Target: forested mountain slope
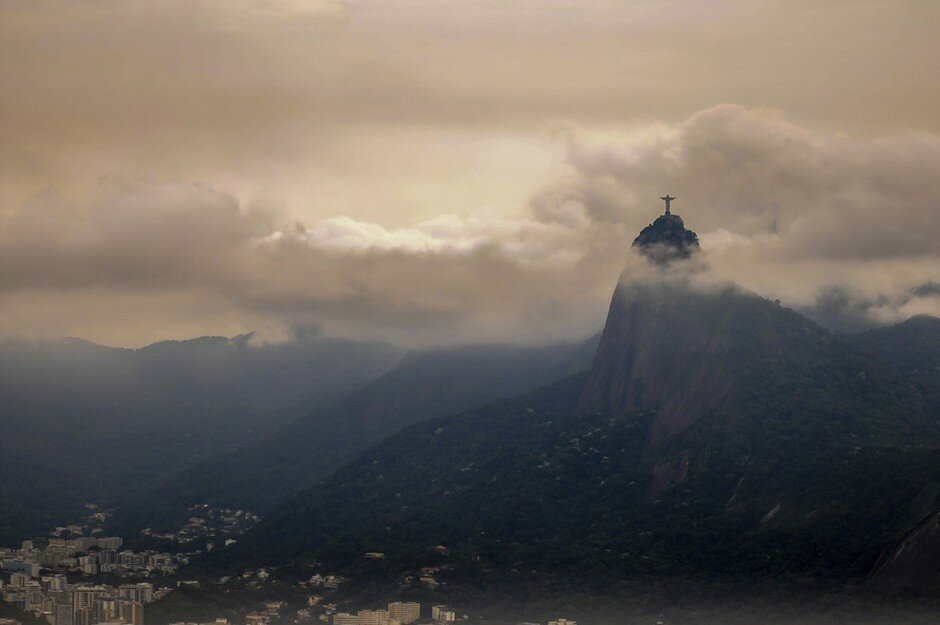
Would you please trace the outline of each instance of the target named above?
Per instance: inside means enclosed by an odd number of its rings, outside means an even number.
[[[619,288],[591,371],[517,399],[412,426],[382,442],[322,483],[295,496],[236,545],[215,555],[210,565],[227,571],[258,564],[302,564],[316,560],[334,568],[357,567],[365,550],[385,551],[402,571],[434,559],[428,548],[442,543],[451,549],[455,580],[491,581],[586,578],[602,584],[631,577],[652,575],[809,576],[861,580],[882,552],[938,505],[935,484],[940,483],[940,436],[936,408],[899,376],[897,370],[780,305],[732,288],[704,292],[668,281]]]
[[[402,351],[387,344],[309,337],[274,345],[252,345],[249,335],[233,338],[207,337],[186,341],[169,341],[134,350],[105,347],[73,339],[40,343],[8,341],[0,344],[0,544],[46,529],[50,523],[72,522],[86,500],[108,504],[149,487],[180,468],[254,440],[288,423],[312,404],[331,402],[343,393],[396,366]]]
[[[396,368],[331,405],[319,407],[270,436],[219,457],[208,460],[167,480],[128,504],[118,519],[117,528],[127,533],[148,525],[170,528],[185,517],[186,509],[196,503],[210,503],[223,506],[245,508],[264,514],[296,492],[308,487],[386,436],[415,423],[475,407],[498,398],[512,396],[588,368],[597,343],[597,336],[585,342],[544,346],[486,345],[434,349],[409,353]]]

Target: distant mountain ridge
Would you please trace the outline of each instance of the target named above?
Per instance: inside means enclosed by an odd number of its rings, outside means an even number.
[[[882,359],[897,370],[908,384],[916,388],[931,405],[940,405],[940,333],[940,318],[922,315],[916,316],[901,323],[846,336],[846,340],[870,356]]]
[[[168,341],[137,349],[108,348],[77,339],[42,342],[6,341],[0,343],[0,545],[44,531],[52,524],[75,520],[85,501],[112,503],[181,468],[264,435],[291,421],[308,402],[328,402],[395,366],[403,351],[387,344],[309,336],[278,344],[253,346],[248,335],[233,338],[205,337],[184,341]]]
[[[223,506],[247,508],[260,513],[268,512],[296,492],[315,483],[381,439],[419,421],[453,413],[536,388],[557,379],[588,368],[599,337],[593,337],[587,341],[544,346],[494,344],[444,348],[409,352],[397,367],[335,403],[312,407],[309,413],[275,433],[225,455],[208,460],[174,476],[127,504],[116,522],[116,528],[127,533],[144,526],[171,527],[185,517],[187,508],[196,503],[211,503]]]

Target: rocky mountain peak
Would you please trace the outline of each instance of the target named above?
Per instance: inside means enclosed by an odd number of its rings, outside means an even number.
[[[696,233],[686,228],[681,216],[671,213],[667,204],[666,212],[649,225],[643,229],[633,242],[632,246],[637,249],[653,263],[659,265],[665,265],[673,260],[689,258],[699,248],[699,242]]]

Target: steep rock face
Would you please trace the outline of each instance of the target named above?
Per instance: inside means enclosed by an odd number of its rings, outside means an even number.
[[[615,290],[605,327],[588,382],[579,402],[579,411],[622,412],[658,408],[657,433],[665,429],[683,429],[706,410],[718,407],[731,388],[733,381],[723,365],[730,347],[728,337],[719,335],[715,326],[723,316],[718,309],[705,312],[704,308],[721,309],[727,305],[722,297],[706,298],[693,304],[690,295],[678,288],[661,285],[628,285],[621,282]]]
[[[693,288],[675,265],[699,251],[698,237],[677,214],[665,213],[641,231],[632,244],[655,268],[653,278],[639,281],[622,277],[615,291],[588,383],[579,401],[578,411],[625,413],[640,410],[656,410],[657,416],[650,430],[650,441],[656,442],[669,432],[682,432],[704,414],[720,409],[736,387],[753,388],[754,377],[771,377],[774,370],[794,358],[785,351],[802,351],[804,341],[817,342],[830,340],[824,329],[772,302],[730,286],[706,291]]]
[[[651,429],[651,438],[655,441],[668,432],[681,432],[708,411],[719,409],[729,398],[736,386],[752,387],[751,380],[771,375],[774,369],[797,361],[799,352],[830,340],[826,331],[795,313],[757,296],[731,287],[712,292],[697,291],[686,284],[666,281],[635,284],[620,283],[614,294],[606,324],[588,382],[579,402],[579,411],[623,413],[654,408],[658,413]]]
[[[651,433],[657,438],[665,429],[682,430],[707,410],[717,408],[731,388],[733,379],[722,365],[729,350],[728,337],[717,334],[715,324],[727,318],[728,294],[717,294],[713,297],[695,294],[680,282],[667,283],[662,274],[659,280],[632,283],[622,276],[614,292],[605,326],[588,382],[579,402],[579,412],[601,411],[624,412],[653,408],[659,408],[659,417]],[[685,227],[682,218],[667,211],[639,233],[632,245],[651,263],[663,270],[674,261],[686,259],[699,250],[698,235]]]

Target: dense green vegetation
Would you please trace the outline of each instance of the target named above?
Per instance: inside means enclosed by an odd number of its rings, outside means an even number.
[[[898,532],[917,520],[916,497],[940,478],[940,451],[935,449],[866,446],[856,453],[856,437],[816,445],[808,440],[803,450],[772,446],[743,451],[735,440],[739,432],[722,431],[714,414],[676,441],[677,456],[669,448],[644,456],[644,443],[651,413],[608,418],[599,415],[575,416],[569,411],[584,378],[578,377],[518,402],[503,403],[456,418],[432,421],[397,435],[272,517],[232,555],[238,565],[247,554],[254,563],[317,559],[334,568],[352,565],[368,550],[383,550],[406,569],[427,563],[429,545],[444,544],[454,549],[451,559],[463,573],[491,581],[563,574],[597,579],[601,584],[622,576],[745,573],[861,577]],[[664,462],[682,463],[682,453],[691,459],[687,478],[651,501],[647,494],[654,470]],[[780,511],[765,524],[760,521],[779,503]]]
[[[209,566],[232,570],[271,562],[302,570],[314,560],[341,572],[361,565],[362,554],[372,549],[388,553],[387,565],[403,572],[436,560],[430,548],[441,543],[451,549],[449,582],[483,589],[575,581],[597,592],[614,591],[622,581],[671,577],[862,580],[881,553],[937,506],[940,481],[940,436],[937,407],[909,385],[889,362],[880,362],[802,318],[767,301],[750,298],[717,327],[734,326],[722,337],[735,383],[719,407],[704,412],[691,426],[658,440],[651,436],[657,407],[629,412],[576,410],[587,376],[576,376],[520,398],[410,427],[380,443],[323,482],[291,499],[237,545],[215,554]]]
[[[145,622],[149,625],[164,625],[181,622],[211,622],[219,618],[227,618],[231,624],[244,622],[244,616],[247,612],[263,609],[264,603],[274,597],[292,604],[292,610],[299,609],[305,603],[306,597],[296,585],[289,587],[284,585],[274,584],[262,589],[240,584],[236,589],[231,586],[224,587],[212,584],[201,584],[197,586],[189,586],[184,584],[162,599],[147,605],[145,609]],[[275,621],[275,625],[293,622],[289,618],[282,621]],[[284,612],[289,615],[290,610]]]
[[[940,318],[927,316],[917,316],[899,324],[846,336],[846,340],[864,351],[872,357],[884,361],[898,371],[903,380],[925,396],[930,405],[940,405],[940,363],[937,358],[940,353]]]
[[[141,526],[176,528],[196,501],[266,513],[294,493],[318,481],[374,443],[408,425],[434,417],[451,414],[497,399],[536,388],[566,375],[587,369],[596,346],[596,337],[586,342],[536,347],[508,345],[486,345],[440,349],[411,353],[393,370],[379,377],[337,404],[315,410],[267,438],[199,464],[167,480],[156,489],[144,491],[141,496],[128,504],[114,527],[128,533]]]

